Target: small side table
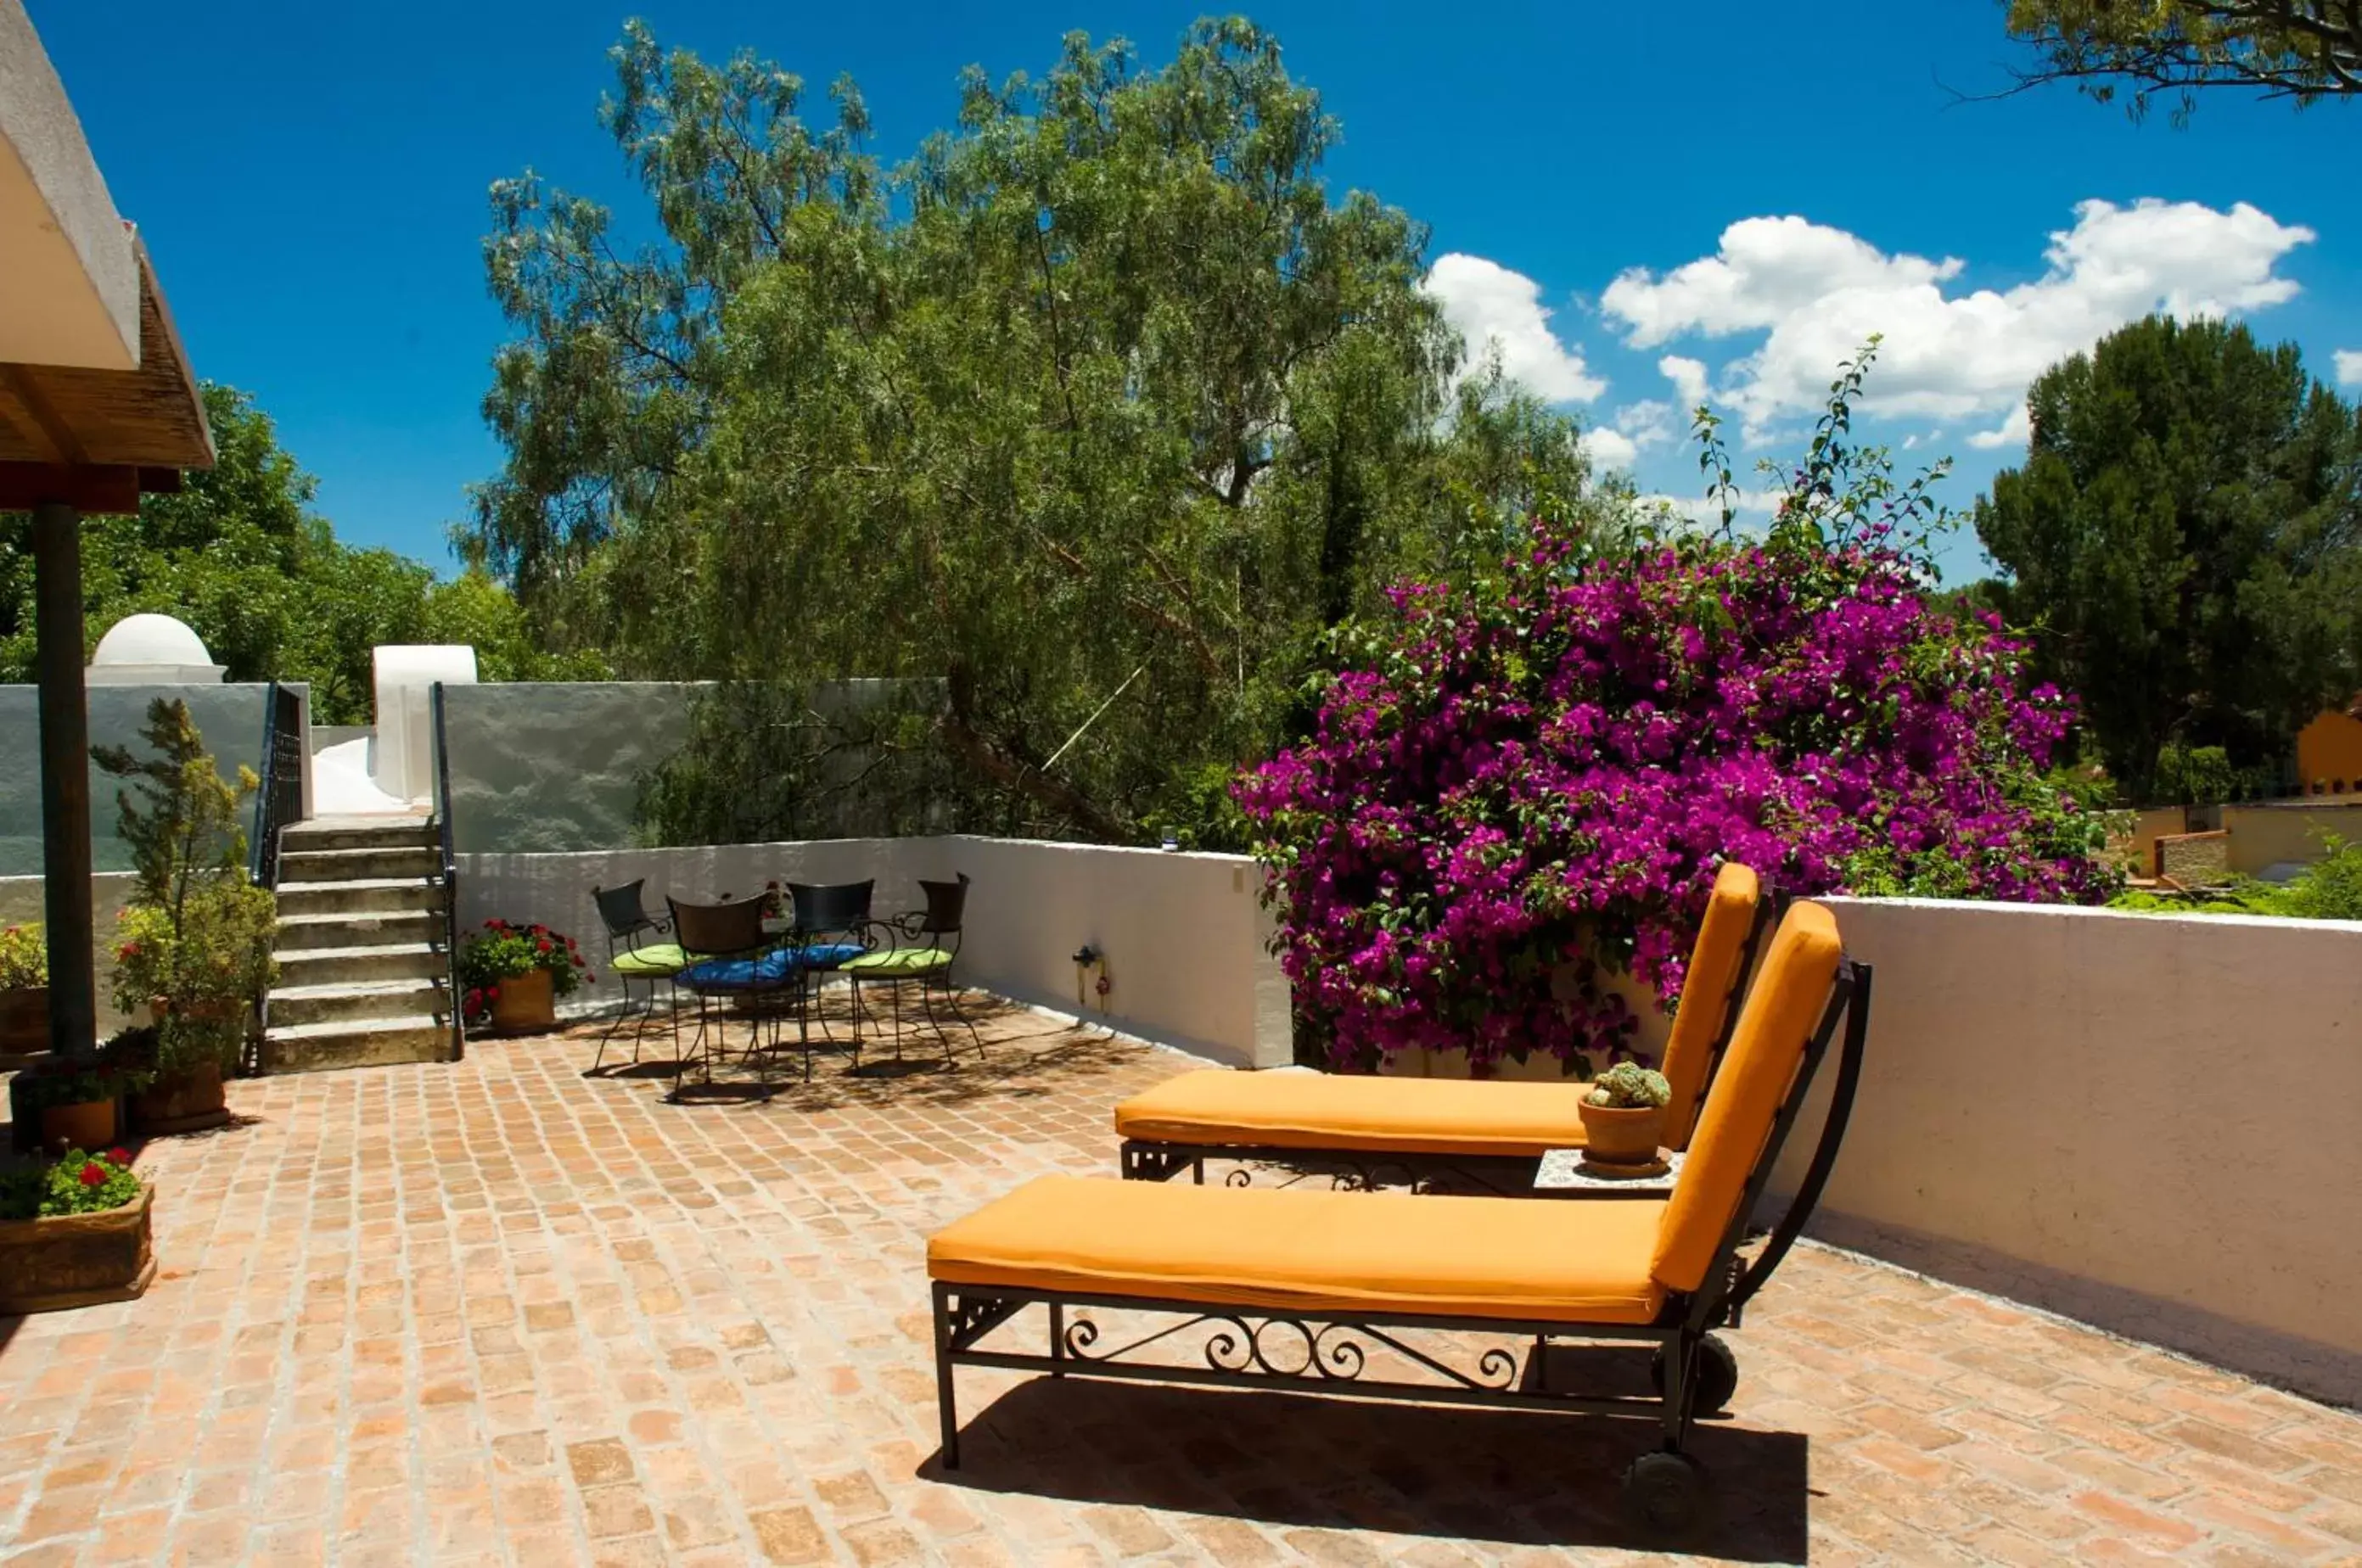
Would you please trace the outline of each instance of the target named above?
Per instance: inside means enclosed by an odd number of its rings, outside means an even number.
[[[1661,1199],[1670,1197],[1678,1179],[1685,1156],[1682,1151],[1668,1155],[1668,1168],[1661,1174],[1647,1178],[1620,1178],[1601,1176],[1584,1167],[1584,1151],[1580,1148],[1546,1150],[1539,1163],[1532,1185],[1536,1195],[1581,1198],[1631,1197]]]

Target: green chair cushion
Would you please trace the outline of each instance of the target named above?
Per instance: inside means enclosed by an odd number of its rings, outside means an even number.
[[[637,977],[670,977],[688,965],[689,958],[679,945],[673,943],[650,944],[615,955],[611,962],[610,969],[621,975]]]
[[[949,951],[935,947],[866,953],[842,965],[846,972],[855,974],[885,975],[917,973],[948,967],[954,957]]]

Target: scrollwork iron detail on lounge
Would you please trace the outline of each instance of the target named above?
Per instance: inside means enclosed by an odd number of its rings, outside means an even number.
[[[1452,1385],[1480,1391],[1503,1391],[1516,1387],[1522,1365],[1518,1353],[1502,1346],[1488,1347],[1477,1357],[1473,1372],[1457,1368],[1385,1332],[1371,1326],[1278,1316],[1262,1317],[1211,1313],[1186,1318],[1110,1349],[1099,1350],[1100,1326],[1089,1317],[1078,1317],[1065,1325],[1057,1348],[1065,1358],[1087,1363],[1120,1363],[1149,1346],[1197,1329],[1212,1328],[1199,1353],[1209,1368],[1230,1375],[1264,1376],[1280,1380],[1352,1382],[1365,1372],[1374,1347],[1383,1347]]]

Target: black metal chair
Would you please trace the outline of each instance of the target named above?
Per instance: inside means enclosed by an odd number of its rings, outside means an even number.
[[[811,1022],[818,1007],[823,978],[864,956],[871,948],[873,880],[838,884],[787,883],[789,909],[787,938],[797,956],[799,975],[796,997],[800,1047],[803,1052],[806,1079],[811,1071]],[[856,991],[852,1045],[854,1063],[857,1068],[861,1043]],[[822,1018],[822,1039],[832,1047],[835,1043]]]
[[[632,1016],[632,985],[644,982],[648,988],[646,1006],[639,1012],[633,1036],[633,1064],[638,1063],[646,1023],[655,1014],[658,986],[673,990],[672,1031],[678,1056],[678,993],[675,978],[690,960],[680,944],[670,939],[672,921],[647,914],[643,902],[644,878],[613,889],[593,888],[593,898],[607,937],[610,970],[623,990],[623,1008],[602,1036],[591,1071],[596,1072],[603,1060],[603,1052],[628,1016]]]
[[[953,1018],[968,1031],[980,1060],[987,1059],[981,1038],[973,1023],[960,1011],[951,973],[963,942],[964,909],[971,878],[962,872],[955,882],[919,881],[927,906],[879,924],[897,938],[892,948],[853,958],[843,966],[853,987],[857,1014],[859,987],[864,981],[890,983],[896,1059],[900,1059],[902,985],[918,984],[922,1010],[944,1044],[947,1061],[954,1053],[951,1040],[935,1011],[938,996]]]
[[[712,1020],[709,1003],[715,997],[750,997],[788,992],[799,983],[800,966],[792,951],[779,946],[763,931],[762,902],[753,899],[708,905],[668,899],[674,932],[689,961],[679,972],[676,982],[699,999],[699,1026],[695,1043],[704,1080],[709,1083],[717,1046],[709,1042],[709,1027],[718,1042],[726,1025]],[[764,1015],[758,1010],[750,1016],[749,1058],[759,1056]],[[671,1099],[679,1099],[690,1058],[684,1052],[678,1062]],[[763,1069],[767,1082],[767,1057]]]

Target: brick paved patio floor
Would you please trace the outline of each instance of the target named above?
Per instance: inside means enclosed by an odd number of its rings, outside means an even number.
[[[968,1465],[948,1485],[938,1471],[922,1245],[931,1228],[1041,1170],[1112,1171],[1109,1103],[1188,1060],[1011,1008],[993,1018],[990,1065],[855,1080],[836,1064],[768,1103],[663,1104],[657,1076],[588,1077],[589,1036],[473,1046],[466,1062],[237,1082],[237,1127],[148,1145],[138,1164],[159,1185],[156,1285],[139,1302],[0,1322],[0,1553],[9,1563],[1529,1563],[1626,1559],[1614,1479],[1646,1431],[1573,1418],[962,1374]],[[1726,1502],[1709,1552],[1744,1561],[2103,1562],[2158,1556],[2236,1564],[2362,1559],[2362,1419],[1842,1254],[1801,1248],[1735,1337],[1743,1373],[1736,1416],[1699,1436]]]

